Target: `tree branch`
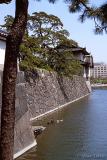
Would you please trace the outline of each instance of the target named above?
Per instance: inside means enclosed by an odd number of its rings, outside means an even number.
[[[0,0],[0,4],[6,3],[7,4],[11,2],[13,0]]]

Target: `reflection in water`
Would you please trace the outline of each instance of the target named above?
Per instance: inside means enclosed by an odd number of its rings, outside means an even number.
[[[92,94],[89,96],[79,101],[68,106],[47,118],[37,123],[42,124],[43,124],[48,127],[47,128],[42,135],[39,136],[37,140],[38,143],[37,148],[33,148],[29,153],[17,159],[20,160],[107,160],[107,90],[101,89],[96,89],[98,90],[93,90]],[[47,124],[50,118],[54,120],[55,124],[47,125]],[[59,123],[55,123],[57,119],[63,119],[63,121]]]

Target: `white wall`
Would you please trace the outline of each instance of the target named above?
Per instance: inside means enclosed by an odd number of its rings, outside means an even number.
[[[5,41],[0,40],[0,64],[4,64],[5,53],[6,43]]]
[[[6,45],[6,41],[4,41],[0,40],[0,70],[3,70],[4,66],[5,53]],[[18,67],[17,65],[18,68],[18,72],[19,70],[19,63],[18,61]]]

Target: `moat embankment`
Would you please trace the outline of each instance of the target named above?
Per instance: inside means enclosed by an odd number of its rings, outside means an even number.
[[[83,77],[75,76],[74,75],[71,79],[66,77],[59,77],[56,73],[48,72],[44,70],[38,70],[38,72],[36,73],[31,73],[31,72],[24,74],[23,72],[19,72],[18,75],[16,90],[16,113],[15,134],[15,141],[14,150],[15,156],[13,157],[16,157],[22,154],[30,148],[34,146],[36,144],[33,133],[31,124],[30,120],[31,121],[37,118],[37,116],[40,116],[55,110],[62,106],[63,106],[67,105],[73,101],[77,100],[80,98],[82,98],[88,94],[89,94],[89,90]],[[0,87],[0,93],[1,91],[1,85]],[[1,101],[1,96],[0,98],[0,103]]]

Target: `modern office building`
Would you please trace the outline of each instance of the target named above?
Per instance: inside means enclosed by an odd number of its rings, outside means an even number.
[[[107,64],[101,63],[96,63],[95,62],[94,67],[91,71],[91,76],[94,78],[106,78],[107,76]]]

